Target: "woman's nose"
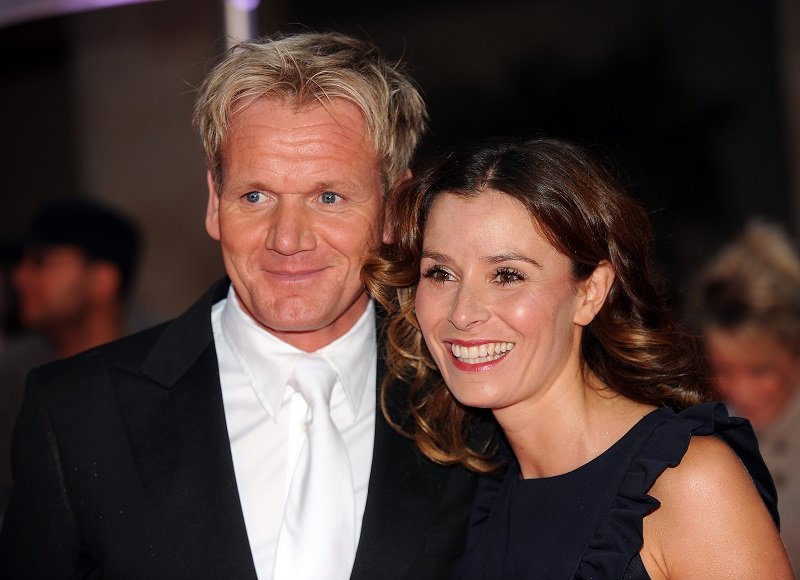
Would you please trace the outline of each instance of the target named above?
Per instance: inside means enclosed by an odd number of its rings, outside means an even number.
[[[462,282],[454,295],[452,305],[448,319],[454,326],[460,330],[466,330],[485,320],[488,315],[488,311],[485,293],[471,284]]]

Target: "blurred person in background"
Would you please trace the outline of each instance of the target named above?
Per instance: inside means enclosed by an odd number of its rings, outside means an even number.
[[[126,301],[130,293],[138,257],[140,242],[138,229],[130,219],[111,209],[85,199],[71,199],[51,202],[36,216],[24,240],[21,257],[12,272],[12,284],[17,296],[20,323],[25,328],[41,333],[47,340],[56,358],[64,358],[120,337],[125,327]]]
[[[49,202],[37,213],[17,248],[18,254],[8,278],[16,310],[13,315],[22,333],[8,340],[0,354],[0,517],[4,513],[12,481],[9,454],[12,429],[22,401],[26,376],[31,369],[52,360],[67,357],[118,338],[138,328],[136,322],[129,317],[127,307],[139,254],[140,234],[132,220],[116,211],[85,198],[69,198]]]
[[[14,245],[8,244],[0,244],[0,354],[4,350],[8,342],[19,333],[19,325],[14,302],[14,296],[11,290],[11,271],[13,267],[18,259],[18,252]]]
[[[795,569],[800,569],[800,260],[793,245],[782,230],[771,224],[754,222],[733,242],[722,249],[699,276],[695,295],[709,363],[720,393],[736,414],[749,418],[756,430],[762,455],[773,476],[778,492],[778,507],[781,519],[781,535]]]

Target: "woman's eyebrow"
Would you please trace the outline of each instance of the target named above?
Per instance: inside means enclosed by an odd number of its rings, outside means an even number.
[[[452,261],[452,258],[444,254],[427,250],[423,250],[421,256],[422,257],[430,259],[435,261],[448,263]]]
[[[491,264],[495,264],[510,261],[520,261],[529,263],[538,268],[543,270],[543,266],[539,262],[532,258],[525,255],[514,252],[508,252],[485,257],[483,260]]]

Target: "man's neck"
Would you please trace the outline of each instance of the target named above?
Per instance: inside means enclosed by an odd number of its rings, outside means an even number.
[[[67,327],[53,330],[50,334],[52,340],[56,348],[57,355],[60,359],[67,357],[116,339],[122,335],[122,315],[120,307],[114,306],[91,314],[78,323],[72,324]]]

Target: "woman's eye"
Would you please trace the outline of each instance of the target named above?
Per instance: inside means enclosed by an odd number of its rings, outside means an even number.
[[[244,200],[250,203],[257,203],[263,199],[263,193],[256,191],[252,191],[247,193],[243,196]]]
[[[526,276],[521,272],[517,270],[508,268],[504,268],[496,271],[495,274],[495,281],[502,285],[513,284],[513,283],[525,280]]]
[[[447,281],[452,279],[452,275],[448,271],[443,268],[439,266],[433,266],[426,269],[422,272],[422,277],[428,279],[439,282]]]
[[[335,204],[341,197],[337,194],[333,192],[323,192],[319,197],[319,201],[324,204]]]

